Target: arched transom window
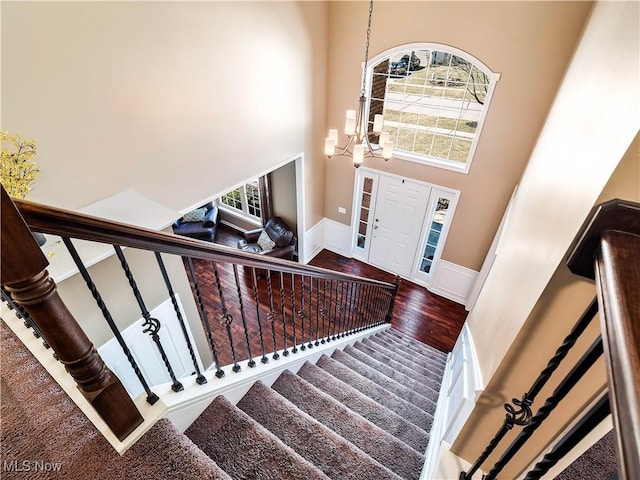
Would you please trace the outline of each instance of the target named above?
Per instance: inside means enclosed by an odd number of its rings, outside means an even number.
[[[478,60],[460,50],[448,46],[436,44],[414,44],[399,47],[383,53],[372,60],[368,72],[369,100],[368,116],[371,128],[375,113],[384,113],[384,128],[394,142],[394,157],[432,164],[445,168],[468,172],[495,84],[499,77]]]

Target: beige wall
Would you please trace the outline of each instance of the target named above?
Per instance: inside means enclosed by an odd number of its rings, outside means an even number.
[[[241,182],[255,176],[303,152],[308,195],[306,214],[309,228],[323,217],[324,164],[321,147],[325,126],[325,90],[327,6],[321,2],[2,2],[2,128],[36,140],[42,173],[29,199],[74,209],[128,188],[175,210],[184,211]]]
[[[476,344],[484,379],[489,380],[561,262],[572,240],[640,128],[639,97],[640,47],[638,43],[638,2],[600,2],[597,6],[577,50],[518,188],[508,223],[505,227],[495,261],[476,303],[467,320]],[[593,58],[617,51],[615,58],[602,68],[594,68]]]
[[[582,2],[394,2],[375,2],[371,38],[370,57],[398,45],[422,41],[446,44],[463,50],[477,58],[502,76],[497,85],[469,175],[393,159],[386,163],[381,160],[365,160],[366,166],[460,190],[461,196],[442,257],[446,260],[477,271],[481,266],[512,192],[522,173],[556,92],[591,6]],[[346,109],[355,108],[360,89],[360,67],[363,60],[368,4],[364,2],[331,2],[329,13],[328,126],[341,129]],[[325,216],[340,223],[348,223],[351,216],[354,170],[348,159],[334,157],[327,162]],[[337,214],[338,206],[347,207],[347,216]]]
[[[523,177],[491,272],[467,321],[474,340],[486,388],[452,449],[470,462],[479,455],[504,419],[503,403],[522,396],[554,353],[595,294],[593,283],[573,276],[563,264],[566,251],[593,205],[615,197],[640,201],[639,114],[637,107],[639,100],[640,46],[637,41],[640,30],[640,6],[634,2],[601,2],[596,5]],[[537,455],[559,429],[566,425],[605,384],[604,362],[600,360],[596,368],[585,377],[566,401],[537,432],[525,449],[505,471],[504,478],[515,478],[519,470]],[[558,373],[560,378],[598,334],[599,326],[596,319]],[[616,51],[616,57],[600,68],[594,68],[593,59]],[[538,397],[534,407],[536,412],[557,383],[555,379]],[[508,445],[511,436],[503,442]]]
[[[271,184],[273,207],[274,214],[279,216],[284,219],[294,232],[297,232],[297,213],[296,180],[295,162],[291,162],[277,169],[271,173]]]

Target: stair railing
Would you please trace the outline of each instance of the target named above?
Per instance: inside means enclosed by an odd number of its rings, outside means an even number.
[[[386,283],[280,259],[250,254],[238,250],[201,241],[124,224],[22,200],[10,199],[3,189],[2,197],[2,284],[11,306],[24,312],[81,387],[88,383],[85,395],[121,441],[141,423],[140,414],[117,378],[106,366],[89,340],[55,291],[57,287],[46,271],[48,262],[33,239],[31,231],[60,236],[101,312],[145,392],[147,402],[153,405],[158,399],[121,333],[107,305],[75,247],[74,239],[111,244],[140,311],[143,331],[149,335],[163,362],[173,390],[177,392],[183,389],[160,337],[163,324],[150,313],[123,248],[140,249],[154,252],[159,272],[159,283],[164,284],[185,338],[197,384],[207,383],[199,363],[205,364],[205,359],[197,357],[163,260],[163,255],[176,255],[182,257],[212,359],[211,369],[218,378],[224,377],[227,365],[233,373],[241,370],[240,362],[246,359],[248,368],[256,367],[256,357],[263,363],[326,343],[391,321],[398,282]],[[203,291],[205,286],[199,276],[204,272],[215,279],[214,285],[206,284],[209,297],[205,298]],[[114,412],[126,419],[126,427],[109,421]],[[89,382],[84,378],[87,374],[87,362],[91,366]],[[108,395],[95,394],[109,387]],[[75,366],[79,362],[81,372],[76,373]]]
[[[619,479],[640,479],[640,239],[640,203],[613,199],[594,208],[575,239],[567,257],[567,264],[573,273],[596,281],[596,296],[531,387],[520,399],[514,398],[511,404],[505,404],[505,420],[485,449],[467,472],[460,472],[459,480],[470,480],[497,448],[506,434],[516,426],[524,427],[485,475],[482,480],[495,479],[588,370],[603,354],[606,359],[609,392],[592,406],[573,428],[558,441],[552,450],[525,475],[526,480],[539,479],[574,447],[609,414],[613,413],[614,428],[617,434]],[[601,334],[582,356],[534,415],[531,410],[536,397],[599,311]]]

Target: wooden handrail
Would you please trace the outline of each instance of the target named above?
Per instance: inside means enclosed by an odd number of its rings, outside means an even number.
[[[24,200],[14,200],[15,204],[29,227],[34,231],[84,240],[106,243],[157,252],[228,263],[315,277],[330,280],[342,280],[367,285],[374,285],[393,292],[398,288],[395,284],[332,271],[318,267],[300,264],[281,259],[248,253],[232,248],[122,223]]]
[[[618,461],[621,479],[640,479],[640,365],[640,203],[616,199],[594,207],[571,248],[567,263],[572,273],[596,280],[602,334],[607,360],[608,381],[614,424],[618,441]]]
[[[80,391],[119,439],[123,440],[144,420],[120,381],[107,367],[91,342],[58,295],[56,285],[47,272],[48,262],[4,188],[1,188],[2,233],[1,238],[1,283],[11,295],[14,302],[26,309],[44,338],[76,382]]]
[[[640,444],[640,236],[616,231],[605,231],[602,236],[600,249],[596,257],[596,278],[600,308],[604,344],[607,352],[608,381],[615,428],[619,444],[619,459],[620,477],[624,479],[640,479],[640,462],[639,458]]]

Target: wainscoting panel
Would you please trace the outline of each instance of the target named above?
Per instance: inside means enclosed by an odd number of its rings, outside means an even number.
[[[443,452],[447,450],[453,443],[473,409],[478,398],[484,387],[472,338],[466,322],[454,347],[448,358],[441,388],[430,441],[427,449],[425,467],[421,476],[421,480],[435,479],[435,473],[438,468],[437,462]]]
[[[324,223],[328,219],[324,218],[304,233],[304,252],[301,252],[299,261],[304,264],[306,264],[318,254],[324,247],[324,240],[325,236],[324,227]]]
[[[351,227],[324,217],[324,248],[325,248],[333,252],[347,257],[351,257]]]
[[[484,389],[479,369],[474,345],[466,323],[463,328],[449,360],[451,364],[451,376],[444,381],[448,382],[445,400],[446,407],[444,435],[442,439],[449,444],[453,443],[473,408],[480,393]]]
[[[477,272],[441,259],[437,264],[436,270],[433,273],[428,286],[428,290],[434,293],[461,304],[466,305],[467,299],[471,291],[479,272]]]

